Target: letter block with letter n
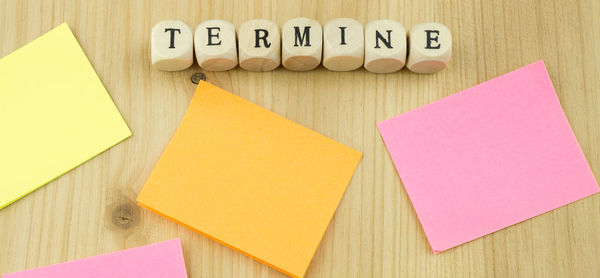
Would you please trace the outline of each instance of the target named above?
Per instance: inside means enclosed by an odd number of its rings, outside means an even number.
[[[153,28],[151,34],[151,55],[152,65],[159,70],[170,71],[175,71],[184,70],[190,67],[193,63],[193,38],[192,29],[184,22],[177,20],[168,20],[157,23]]]
[[[367,24],[365,30],[365,59],[364,66],[368,71],[376,73],[391,73],[399,70],[405,65],[407,44],[406,39],[406,31],[402,24],[396,21],[390,20],[376,20]]]
[[[224,71],[229,70],[237,66],[238,62],[236,39],[236,33],[234,25],[228,21],[220,20],[209,20],[203,22],[197,26],[194,36],[194,44],[197,62],[200,67],[209,71]]]
[[[307,18],[300,17],[291,19],[284,23],[282,30],[282,62],[284,67],[290,70],[297,71],[305,71],[313,69],[320,65],[322,53],[322,27],[320,23],[315,20]]]
[[[323,29],[323,64],[325,68],[334,71],[349,71],[354,70],[362,66],[364,61],[364,34],[362,24],[355,20],[350,18],[338,18],[328,22]]]
[[[272,71],[280,65],[281,57],[281,39],[279,27],[275,22],[263,19],[252,19],[241,24],[238,30],[238,48],[239,64],[241,68],[250,71]]]
[[[450,60],[452,52],[452,39],[450,30],[445,25],[438,23],[422,23],[416,25],[411,28],[408,35],[409,45],[409,52],[407,64],[407,68],[412,71],[418,73],[435,73],[445,68],[448,64]]]

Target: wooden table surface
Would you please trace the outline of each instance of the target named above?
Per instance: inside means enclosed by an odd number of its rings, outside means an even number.
[[[387,0],[364,2],[352,0],[269,1],[265,0],[230,1],[212,0],[190,1],[42,1],[0,0],[0,58],[65,21],[69,24],[133,133],[128,139],[0,211],[0,273],[12,272],[147,244],[176,237],[181,238],[189,277],[284,277],[281,273],[138,206],[134,201],[182,117],[194,91],[191,75],[201,71],[197,65],[183,72],[160,72],[151,67],[149,42],[151,26],[164,19],[180,19],[194,27],[204,20],[218,18],[231,21],[237,26],[247,19],[266,18],[282,24],[288,19],[301,16],[314,18],[323,24],[336,17],[352,17],[365,24],[371,20],[390,18],[400,21],[407,29],[420,22],[437,21],[447,25],[453,33],[453,58],[447,70],[431,75],[417,75],[405,69],[393,74],[372,74],[362,69],[351,72],[331,72],[321,67],[309,72],[291,72],[281,68],[271,72],[257,73],[236,69],[226,72],[206,72],[208,81],[285,117],[363,152],[364,156],[308,270],[308,277],[600,277],[600,195],[592,196],[436,255],[432,253],[415,213],[376,128],[377,122],[426,104],[540,59],[544,59],[564,110],[596,177],[600,178],[600,69],[600,1],[530,0],[487,1]]]

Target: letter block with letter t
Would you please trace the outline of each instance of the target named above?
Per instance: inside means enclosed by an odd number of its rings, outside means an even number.
[[[322,54],[322,27],[320,23],[315,20],[307,18],[300,17],[289,20],[283,24],[282,31],[282,62],[284,67],[290,70],[297,71],[305,71],[313,69],[320,65]]]
[[[411,28],[408,35],[409,45],[409,52],[407,64],[407,68],[412,71],[418,73],[435,73],[445,68],[448,64],[450,60],[452,52],[452,39],[450,30],[445,25],[438,23],[422,23],[416,25]]]
[[[364,57],[364,34],[362,24],[355,20],[350,18],[338,18],[328,22],[323,29],[323,64],[325,68],[334,71],[349,71],[357,69],[363,65]]]
[[[396,21],[390,20],[376,20],[367,24],[365,28],[365,59],[364,66],[368,71],[376,73],[391,73],[399,70],[405,65],[406,59],[406,31],[402,24]]]
[[[241,68],[250,71],[272,71],[280,65],[281,57],[281,39],[279,27],[275,22],[263,19],[255,19],[244,22],[238,29],[238,48],[239,64]]]
[[[194,48],[192,29],[184,22],[177,20],[168,20],[157,23],[153,28],[151,34],[151,55],[152,65],[159,70],[170,71],[175,71],[184,70],[190,67],[193,63],[193,46]]]
[[[220,20],[209,20],[203,22],[197,26],[194,36],[194,44],[197,62],[200,67],[209,71],[224,71],[229,70],[237,66],[238,62],[236,39],[236,31],[234,25],[228,21]]]

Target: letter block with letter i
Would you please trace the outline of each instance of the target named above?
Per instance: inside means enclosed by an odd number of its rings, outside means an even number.
[[[234,25],[228,21],[220,20],[209,20],[203,22],[197,26],[194,36],[194,44],[197,62],[200,67],[209,71],[224,71],[229,70],[237,66],[238,62],[236,39],[236,31]]]
[[[450,60],[452,52],[452,39],[450,30],[445,25],[438,23],[422,23],[416,25],[411,28],[408,35],[409,45],[409,52],[407,64],[407,68],[412,71],[418,73],[435,73],[445,68],[448,64]]]
[[[323,66],[328,69],[334,71],[349,71],[354,70],[362,66],[364,61],[364,37],[363,26],[356,20],[349,18],[338,18],[328,22],[324,27],[323,36]]]
[[[153,28],[151,34],[151,55],[152,65],[159,70],[170,71],[175,71],[184,70],[190,67],[193,63],[193,38],[192,29],[184,22],[177,20],[168,20],[157,23]]]
[[[272,71],[280,65],[281,57],[281,39],[279,27],[275,22],[263,19],[255,19],[244,22],[238,29],[238,48],[239,64],[241,68],[250,71]]]
[[[300,17],[289,20],[283,24],[282,31],[282,60],[283,66],[287,69],[295,71],[305,71],[314,69],[320,64],[322,56],[322,27],[320,23],[315,20],[307,18]]]

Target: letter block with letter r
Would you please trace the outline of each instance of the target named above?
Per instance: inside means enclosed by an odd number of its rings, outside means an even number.
[[[283,24],[282,31],[282,64],[287,69],[295,71],[305,71],[313,69],[320,65],[322,53],[322,27],[320,23],[315,20],[307,18],[300,17],[289,20]]]
[[[157,23],[153,28],[151,32],[151,55],[152,65],[159,70],[170,71],[175,71],[184,70],[190,67],[193,63],[193,37],[192,30],[187,24],[182,21],[176,20],[168,20]]]
[[[409,52],[407,64],[407,68],[412,71],[418,73],[435,73],[445,68],[448,64],[450,60],[452,52],[452,39],[450,30],[445,25],[438,23],[422,23],[416,25],[411,28],[408,35],[409,45]]]
[[[224,71],[229,70],[237,66],[238,62],[236,39],[236,33],[234,25],[228,21],[220,20],[209,20],[203,22],[197,26],[194,36],[194,44],[197,62],[200,67],[209,71]]]
[[[238,30],[238,48],[239,64],[241,68],[250,71],[272,71],[280,65],[281,57],[281,39],[279,27],[275,22],[264,19],[252,19],[241,24]]]
[[[407,44],[406,37],[406,31],[402,24],[393,20],[376,20],[367,24],[365,30],[365,59],[364,66],[368,71],[376,73],[391,73],[399,70],[405,65]]]

